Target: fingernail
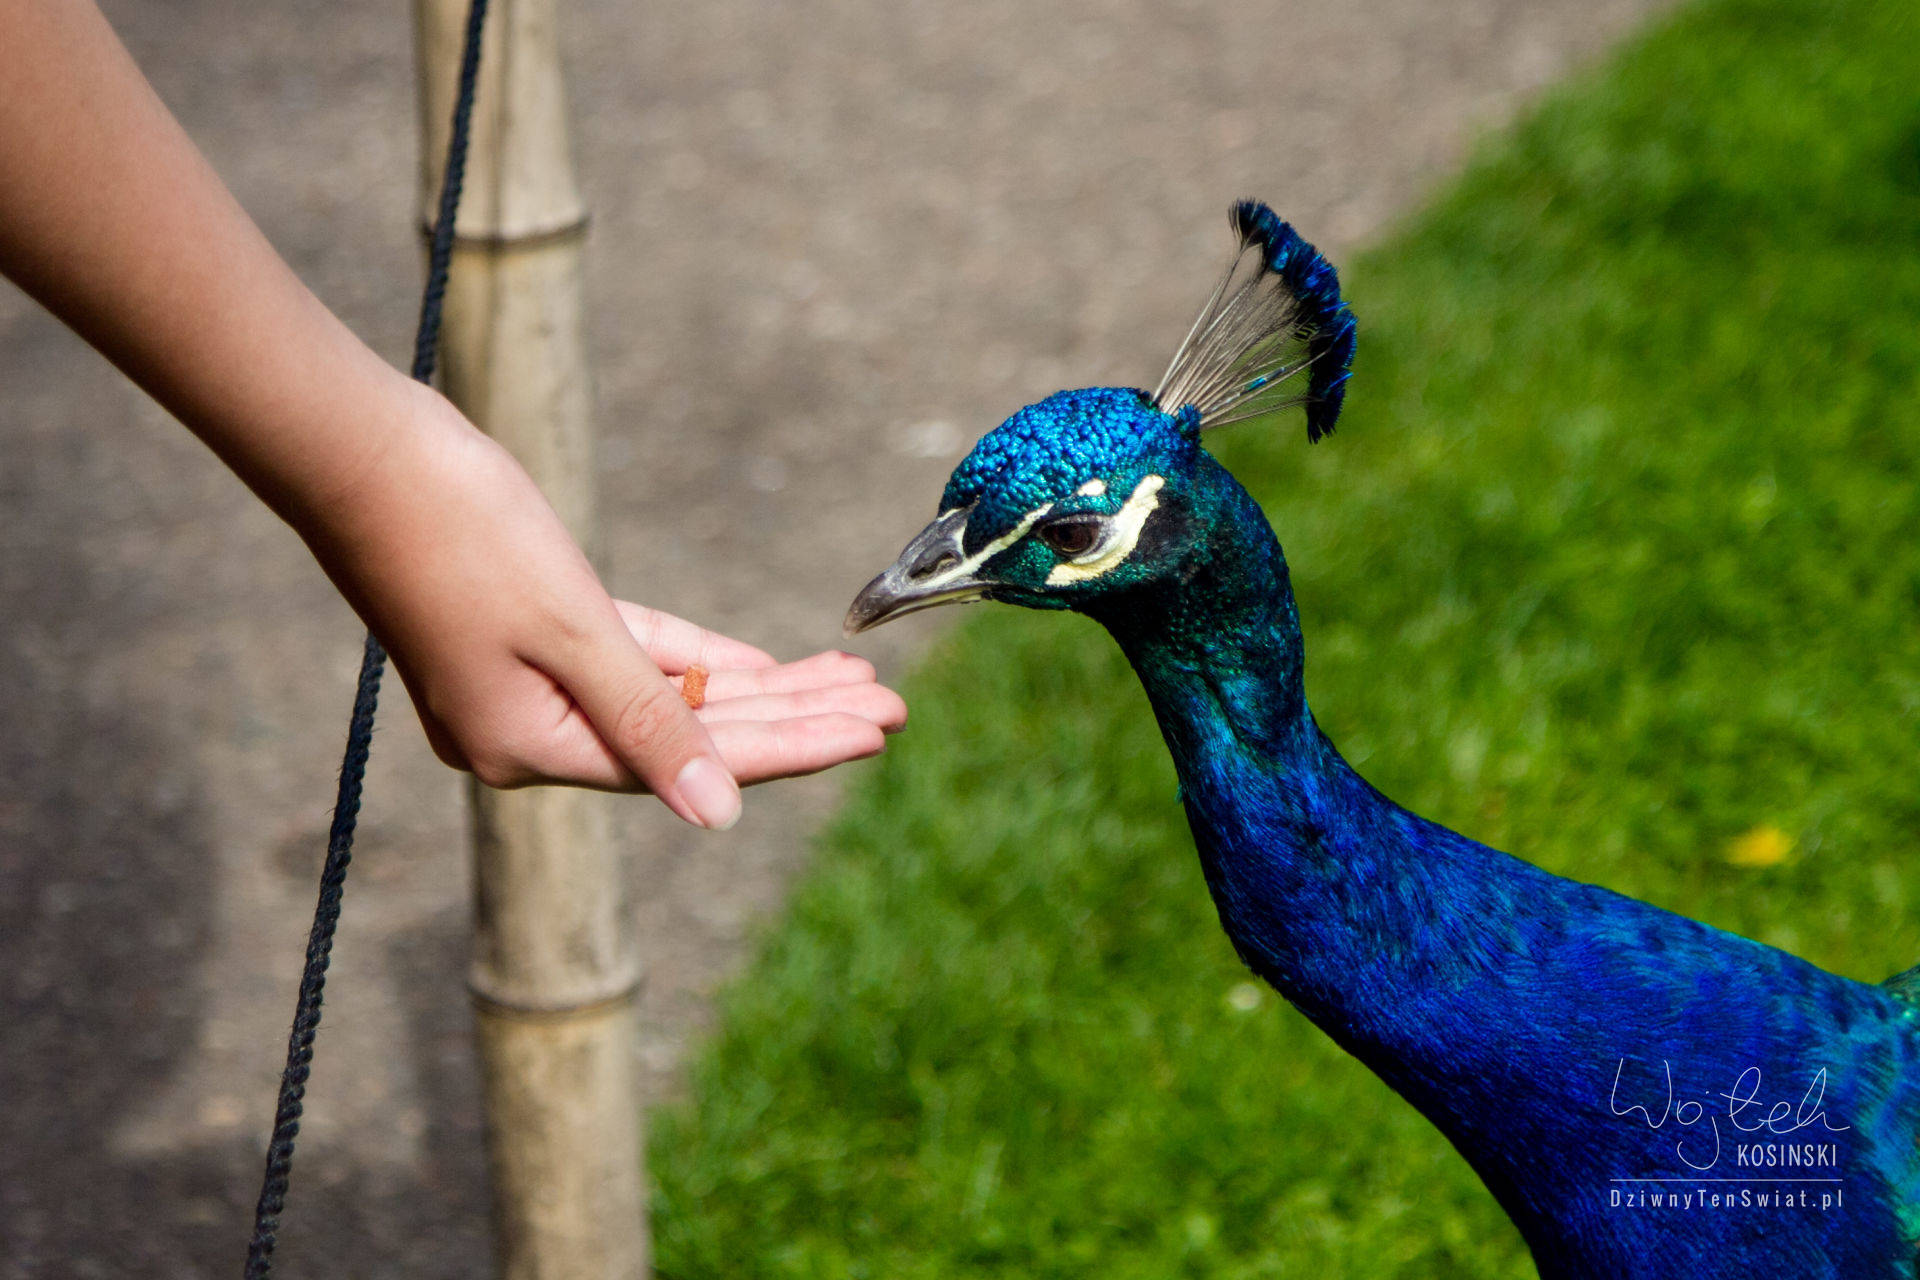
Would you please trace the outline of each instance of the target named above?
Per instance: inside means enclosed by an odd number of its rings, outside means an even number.
[[[730,829],[738,820],[742,810],[742,800],[738,786],[725,767],[712,757],[696,757],[687,763],[676,778],[676,790],[706,828],[718,831]]]

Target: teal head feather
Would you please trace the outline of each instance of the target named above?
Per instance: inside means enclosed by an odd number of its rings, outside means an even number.
[[[857,600],[846,621],[850,633],[917,609],[972,599],[992,599],[1039,608],[1088,608],[1096,601],[1178,571],[1209,530],[1198,515],[1252,517],[1270,539],[1251,504],[1209,491],[1208,479],[1229,480],[1207,461],[1199,439],[1204,428],[1305,405],[1311,441],[1332,432],[1342,407],[1355,346],[1356,321],[1340,295],[1337,273],[1324,257],[1263,204],[1243,200],[1230,213],[1238,244],[1233,260],[1154,391],[1099,387],[1060,392],[1021,410],[983,438],[951,476],[938,517]]]

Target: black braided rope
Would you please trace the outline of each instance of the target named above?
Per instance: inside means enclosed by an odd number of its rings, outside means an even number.
[[[292,1161],[312,1062],[333,938],[337,928],[363,788],[386,652],[371,632],[366,637],[327,848],[266,1161],[244,1273],[247,1280],[266,1280],[290,1183]],[[412,377],[429,383],[435,368],[442,309],[454,240],[454,225],[462,186],[487,0],[472,0],[466,26],[455,108],[415,342]]]

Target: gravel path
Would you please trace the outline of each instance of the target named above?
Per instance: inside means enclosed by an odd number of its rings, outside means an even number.
[[[1152,381],[1221,262],[1227,201],[1261,194],[1336,257],[1379,232],[1535,89],[1619,38],[1661,0],[1353,0],[1349,3],[888,3],[644,5],[583,0],[565,14],[585,179],[595,219],[589,262],[610,571],[620,592],[701,619],[787,655],[832,645],[850,593],[921,523],[957,453],[1010,410],[1068,384]],[[0,1276],[198,1276],[238,1266],[358,652],[358,627],[297,543],[191,440],[76,340],[0,284],[0,1098]],[[463,975],[467,906],[459,782],[433,762],[395,684],[378,745],[283,1253],[288,1274],[473,1276],[486,1270],[485,1192]],[[108,9],[144,67],[281,250],[358,332],[404,363],[418,284],[409,27],[400,4],[110,0]],[[649,979],[642,1060],[655,1096],[668,1091],[709,992],[780,897],[837,785],[825,778],[756,792],[738,830],[703,839],[634,801],[618,805],[618,831],[632,846]],[[939,622],[891,627],[860,648],[892,670]]]

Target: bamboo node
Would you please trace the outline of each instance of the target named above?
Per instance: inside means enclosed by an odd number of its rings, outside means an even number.
[[[521,1021],[542,1022],[557,1022],[594,1017],[633,1001],[641,989],[643,979],[636,975],[612,993],[577,1001],[549,1003],[502,998],[483,991],[477,982],[469,980],[469,991],[476,1006],[482,1013]]]

